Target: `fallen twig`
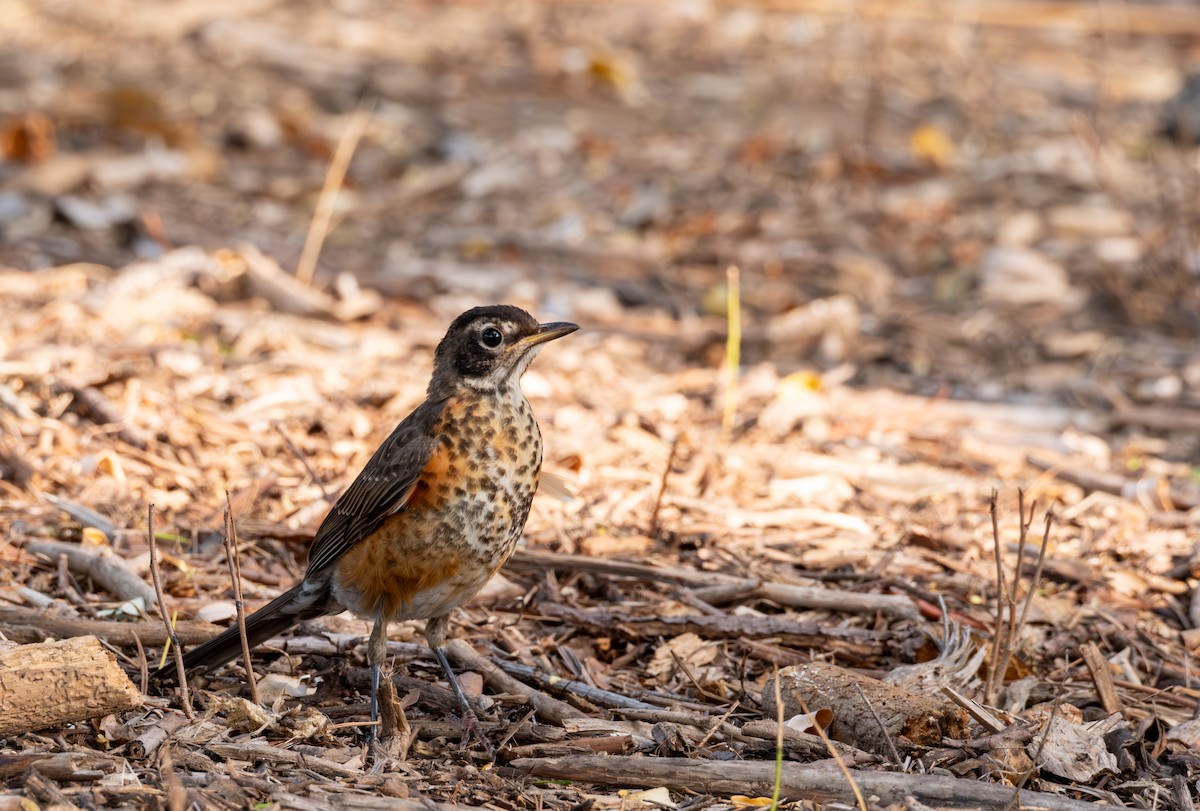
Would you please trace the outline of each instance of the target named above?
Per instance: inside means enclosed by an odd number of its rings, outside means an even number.
[[[358,792],[349,793],[311,792],[306,795],[284,792],[271,792],[272,800],[282,808],[295,809],[319,808],[334,811],[478,811],[477,807],[455,803],[437,802],[426,796],[400,798],[378,794]]]
[[[849,613],[873,613],[877,612],[896,617],[917,620],[920,615],[919,609],[908,595],[873,594],[818,587],[814,587],[775,582],[762,582],[736,599],[761,599],[777,603],[784,606],[809,610],[825,610]],[[725,603],[727,599],[718,599],[717,589],[696,589],[695,595],[701,599],[714,604]]]
[[[65,556],[72,571],[90,578],[121,601],[142,599],[148,610],[155,605],[156,598],[154,589],[129,568],[127,562],[106,546],[87,548],[78,544],[44,540],[26,542],[24,548],[28,552],[45,556],[56,561],[60,555]]]
[[[291,438],[281,423],[273,421],[272,426],[281,437],[305,469],[309,477],[321,491],[323,499],[331,505],[336,499],[331,496],[325,485],[299,448]]]
[[[750,588],[756,587],[761,581],[756,578],[746,578],[682,567],[657,566],[632,562],[553,552],[540,549],[518,548],[505,566],[517,569],[543,571],[549,568],[560,570],[581,571],[612,576],[627,576],[659,582],[664,581],[677,582],[694,586],[724,585],[735,583]]]
[[[23,787],[28,798],[37,801],[42,807],[60,809],[79,809],[77,805],[72,803],[56,782],[43,776],[36,764],[25,774]]]
[[[768,796],[772,787],[775,763],[699,760],[682,758],[599,755],[574,755],[560,758],[517,759],[500,772],[524,776],[570,780],[610,786],[643,787],[665,786],[669,789],[725,796],[737,795]],[[880,772],[853,769],[848,772],[865,796],[871,796],[877,805],[903,804],[909,796],[921,803],[944,807],[1004,809],[1014,795],[1011,787],[937,775]],[[781,800],[856,802],[850,787],[830,765],[808,765],[785,762],[781,774]],[[1022,806],[1036,806],[1047,811],[1091,811],[1093,804],[1042,792],[1021,792]]]
[[[790,759],[797,759],[809,762],[829,757],[831,747],[846,761],[853,764],[877,763],[881,760],[879,756],[838,741],[825,741],[819,736],[798,731],[783,724],[782,732],[784,747]],[[738,740],[755,739],[776,742],[779,736],[779,723],[774,720],[747,721],[739,730]]]
[[[962,708],[978,722],[996,735],[1009,728],[979,703],[965,696],[950,686],[943,686],[942,691],[949,699]]]
[[[677,616],[639,616],[605,610],[584,610],[563,604],[543,603],[538,606],[539,613],[545,617],[564,621],[595,632],[612,633],[616,632],[635,638],[667,636],[672,637],[689,631],[710,639],[725,639],[743,637],[776,637],[783,643],[803,647],[817,646],[825,649],[868,657],[882,655],[883,633],[865,629],[824,627],[814,622],[800,622],[782,617],[729,615],[719,616],[700,614]]]
[[[175,712],[165,716],[156,724],[127,744],[126,751],[131,758],[138,760],[143,760],[154,753],[175,731],[184,726],[185,718]]]
[[[0,630],[13,641],[22,642],[39,641],[48,637],[65,638],[93,635],[115,645],[136,645],[140,639],[141,644],[158,647],[165,645],[170,637],[161,626],[148,622],[125,622],[88,619],[43,609],[0,605]],[[188,645],[206,641],[222,631],[221,627],[202,621],[178,621],[174,627],[174,635]]]
[[[506,672],[537,681],[547,688],[562,692],[575,694],[590,702],[606,708],[657,710],[655,706],[621,694],[599,688],[583,682],[537,671],[533,668],[516,662],[502,662],[498,665]]]
[[[794,608],[837,610],[855,613],[881,612],[890,616],[919,619],[919,610],[908,595],[869,594],[775,582],[764,582],[757,578],[740,577],[679,567],[655,566],[627,561],[604,559],[532,549],[518,549],[507,565],[517,569],[543,570],[550,568],[638,578],[659,582],[668,581],[693,586],[697,597],[711,604],[733,599],[764,599]]]
[[[54,382],[51,388],[54,393],[70,393],[80,414],[98,425],[111,425],[117,427],[117,436],[126,443],[141,450],[146,450],[149,446],[148,436],[138,428],[129,424],[124,418],[119,407],[110,400],[98,389],[92,386],[83,386],[60,380]]]
[[[1090,673],[1103,707],[1106,712],[1111,714],[1121,712],[1125,706],[1116,692],[1111,673],[1108,666],[1108,662],[1099,648],[1094,642],[1089,641],[1080,646],[1080,653]]]
[[[489,659],[479,654],[467,643],[460,639],[452,639],[445,646],[446,652],[459,666],[480,672],[486,683],[499,691],[525,696],[541,718],[560,723],[567,718],[587,717],[585,713],[565,703],[527,685],[511,676]]]
[[[39,752],[0,753],[0,779],[6,779],[23,773],[34,766],[45,776],[58,780],[84,781],[98,780],[106,774],[119,770],[122,759],[97,752],[78,751],[56,753]]]
[[[882,736],[887,744],[888,750],[894,764],[898,766],[903,766],[903,762],[896,748],[894,740],[889,732],[885,723],[859,683],[854,684],[862,700],[878,726]],[[782,706],[780,710],[782,713]]]
[[[234,743],[212,742],[204,746],[207,750],[220,757],[245,761],[287,765],[299,769],[306,769],[326,777],[341,778],[361,778],[363,774],[362,770],[349,768],[327,759],[312,756],[264,743]]]

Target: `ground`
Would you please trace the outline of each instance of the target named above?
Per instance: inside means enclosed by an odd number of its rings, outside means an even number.
[[[457,312],[501,300],[583,328],[541,354],[524,381],[546,440],[546,475],[517,556],[452,625],[452,654],[499,756],[493,765],[461,730],[455,703],[416,623],[392,628],[395,680],[412,728],[383,752],[364,748],[366,624],[347,616],[310,622],[255,657],[260,705],[253,704],[240,663],[193,692],[194,721],[175,692],[151,689],[136,708],[0,734],[0,789],[50,807],[418,807],[417,799],[501,808],[726,807],[753,804],[779,786],[784,802],[1004,806],[1020,787],[1027,804],[1066,808],[1074,800],[1184,808],[1196,798],[1199,489],[1200,154],[1169,126],[1184,114],[1170,102],[1195,57],[1200,14],[1185,6],[996,0],[980,4],[764,2],[175,2],[0,2],[0,507],[0,635],[18,644],[95,632],[138,686],[160,659],[164,634],[149,586],[148,509],[152,506],[167,609],[190,645],[232,620],[235,600],[222,543],[227,503],[238,527],[242,591],[253,609],[299,578],[310,532],[395,423],[423,398],[435,343]],[[103,578],[94,560],[113,553],[129,580]],[[819,738],[801,703],[835,741]]]

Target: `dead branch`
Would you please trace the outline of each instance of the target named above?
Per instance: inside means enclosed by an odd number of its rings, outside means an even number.
[[[148,729],[132,741],[127,744],[126,750],[131,758],[138,760],[143,760],[153,754],[171,735],[185,724],[186,717],[177,713],[171,713],[161,718],[158,723]]]
[[[560,723],[566,718],[585,717],[585,713],[565,703],[527,685],[511,676],[490,660],[479,654],[467,643],[460,639],[452,639],[445,646],[447,654],[461,667],[477,671],[483,675],[485,682],[497,691],[525,696],[542,719]]]
[[[615,576],[625,576],[643,579],[655,582],[672,581],[694,586],[712,586],[738,584],[748,588],[757,587],[761,581],[755,578],[744,578],[681,567],[657,566],[631,562],[560,553],[540,549],[518,548],[505,566],[519,570],[543,571],[549,569],[579,571]]]
[[[539,671],[531,667],[515,662],[502,662],[499,666],[509,673],[540,682],[544,688],[575,695],[589,702],[604,708],[657,710],[657,706],[576,680],[562,677]]]
[[[542,603],[537,608],[544,617],[560,620],[596,632],[610,633],[617,632],[633,638],[670,637],[689,632],[696,633],[705,638],[774,637],[786,644],[802,647],[817,646],[859,656],[877,656],[882,653],[883,635],[878,632],[861,629],[823,627],[816,623],[801,622],[774,616],[707,615],[665,616],[637,616],[615,611],[601,610],[583,610],[562,604]]]
[[[139,692],[116,662],[116,658],[93,636],[63,641],[25,645],[0,652],[0,736],[56,727],[138,707],[142,703]]]
[[[34,766],[44,775],[56,780],[86,781],[98,779],[120,768],[121,759],[97,752],[75,751],[58,753],[44,752],[0,753],[0,779],[5,779],[22,774]]]
[[[20,642],[35,642],[51,637],[61,639],[92,635],[119,646],[136,644],[139,640],[143,645],[160,647],[166,644],[167,634],[161,626],[151,622],[123,622],[88,619],[43,609],[0,605],[0,630],[12,640]],[[181,621],[176,623],[175,632],[179,639],[189,644],[206,641],[222,631],[221,627],[200,621]]]
[[[516,759],[505,772],[531,777],[563,779],[617,787],[646,787],[665,786],[672,790],[729,796],[733,795],[770,796],[775,774],[774,762],[703,761],[663,757],[649,758],[606,755],[572,755],[564,758]],[[850,773],[863,792],[879,805],[902,804],[910,797],[921,803],[942,807],[1005,809],[1015,800],[1013,788],[937,775],[880,772],[854,769]],[[783,763],[781,799],[854,803],[854,795],[833,765],[809,765],[787,762]],[[1089,811],[1093,804],[1042,792],[1022,791],[1019,798],[1023,807],[1035,806],[1050,811]]]
[[[360,778],[364,775],[361,770],[349,768],[324,758],[316,757],[263,743],[232,743],[212,742],[204,746],[207,750],[222,758],[284,765],[299,769],[309,770],[323,776],[341,779]]]
[[[129,568],[127,562],[106,546],[87,548],[77,544],[43,540],[26,542],[25,551],[55,560],[61,555],[65,555],[71,571],[89,578],[122,601],[129,601],[141,598],[148,609],[156,604],[154,589]]]

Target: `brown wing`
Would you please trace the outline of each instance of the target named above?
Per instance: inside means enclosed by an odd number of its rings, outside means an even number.
[[[447,400],[426,401],[401,422],[381,445],[354,481],[346,490],[319,527],[310,548],[305,580],[309,581],[328,572],[345,552],[375,531],[386,518],[403,509],[439,443],[433,432]]]

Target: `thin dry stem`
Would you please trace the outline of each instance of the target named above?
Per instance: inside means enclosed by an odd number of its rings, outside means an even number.
[[[672,442],[663,471],[650,520],[648,534],[651,538],[657,538],[659,527],[659,517],[662,503],[668,484],[681,439],[681,435],[677,433]]]
[[[240,556],[237,540],[236,528],[230,496],[228,490],[225,492],[227,505],[224,512],[225,528],[225,536],[224,545],[234,593],[235,606],[246,676],[252,700],[255,704],[259,703],[255,674],[252,664],[245,619],[245,613],[241,583]]]
[[[856,683],[855,687],[880,729],[887,744],[890,754],[897,765],[902,765],[903,762],[891,736],[888,731],[886,726],[882,719],[865,693],[861,685]]]
[[[996,573],[997,595],[992,645],[989,656],[985,695],[986,704],[994,705],[998,694],[1000,650],[1000,637],[1003,620],[1003,603],[1007,589],[1002,557],[1002,549],[998,522],[997,491],[992,489],[989,505],[989,510],[992,528],[993,548]]]
[[[139,670],[139,687],[142,694],[146,694],[148,687],[149,673],[148,662],[144,647],[139,637],[134,634],[134,641],[138,655],[137,659]]]
[[[1010,631],[1015,619],[1015,611],[1020,579],[1022,573],[1028,535],[1028,530],[1032,521],[1033,510],[1036,504],[1031,505],[1028,520],[1026,517],[1023,488],[1018,488],[1018,504],[1019,532],[1016,564],[1006,601],[1009,611],[1009,625]]]
[[[727,270],[727,332],[721,434],[722,440],[726,441],[731,437],[736,415],[741,339],[740,272],[737,266],[730,266]]]
[[[778,806],[782,777],[782,765],[784,742],[784,704],[782,699],[780,673],[777,664],[774,668],[774,697],[777,710],[776,739],[776,765],[773,791],[770,809],[774,811]]]
[[[311,283],[321,249],[329,231],[338,192],[341,188],[353,155],[370,119],[372,105],[363,102],[355,112],[348,123],[331,159],[295,274],[297,279],[306,284]]]
[[[724,728],[729,719],[740,705],[740,701],[735,701],[724,714],[712,724],[702,739],[696,744],[695,749],[702,749],[707,743],[716,733]],[[782,741],[782,730],[779,733],[779,741]],[[782,703],[779,702],[780,714],[782,713]],[[777,701],[780,699],[777,694]],[[776,676],[778,669],[776,666]],[[779,689],[777,684],[776,691]]]
[[[1034,572],[1028,589],[1018,624],[1019,627],[1024,627],[1031,607],[1032,598],[1043,572],[1050,531],[1055,517],[1052,508],[1047,511],[1043,535]],[[1032,521],[1032,509],[1030,517]]]
[[[1053,514],[1052,510],[1047,512],[1046,524],[1034,574],[1028,584],[1020,615],[1017,615],[1018,592],[1028,536],[1037,504],[1035,499],[1026,514],[1024,503],[1024,490],[1018,490],[1019,535],[1016,568],[1011,583],[1006,582],[1002,561],[1002,542],[999,533],[995,491],[992,496],[991,509],[994,550],[997,568],[997,590],[995,624],[985,695],[986,703],[993,706],[998,702],[1004,675],[1015,653],[1018,641],[1026,622],[1033,595],[1042,574]]]
[[[305,469],[310,478],[318,487],[321,491],[323,499],[332,504],[333,500],[324,484],[309,463],[306,457],[301,451],[288,434],[282,425],[277,421],[272,421],[272,427],[277,431]]]
[[[165,627],[169,645],[172,649],[176,667],[178,683],[183,710],[189,721],[194,721],[195,717],[191,704],[181,649],[172,624],[168,616],[159,570],[159,558],[154,529],[154,515],[155,507],[152,502],[148,507],[147,535],[150,557],[150,567],[159,613]]]
[[[1028,782],[1038,771],[1036,765],[1040,760],[1044,749],[1049,739],[1049,735],[1053,725],[1058,716],[1061,705],[1062,686],[1060,684],[1052,706],[1051,711],[1036,749],[1031,755],[1031,760],[1035,763],[1035,768],[1025,771],[1015,786],[1012,798],[1004,811],[1015,811],[1023,806],[1020,800],[1022,791]]]
[[[850,786],[855,797],[860,811],[868,811],[868,807],[861,791],[849,769],[844,762],[836,748],[820,724],[813,723],[813,728],[821,738],[830,754]],[[793,695],[796,699],[802,711],[812,719],[814,716],[802,695],[797,690],[793,690]],[[777,691],[776,696],[777,701],[782,707],[782,701]],[[778,674],[776,674],[776,684],[778,685]]]
[[[680,656],[672,649],[668,648],[668,651],[679,668],[684,675],[692,684],[699,695],[718,701],[722,700],[722,697],[711,692],[703,687],[693,674],[690,669]]]

